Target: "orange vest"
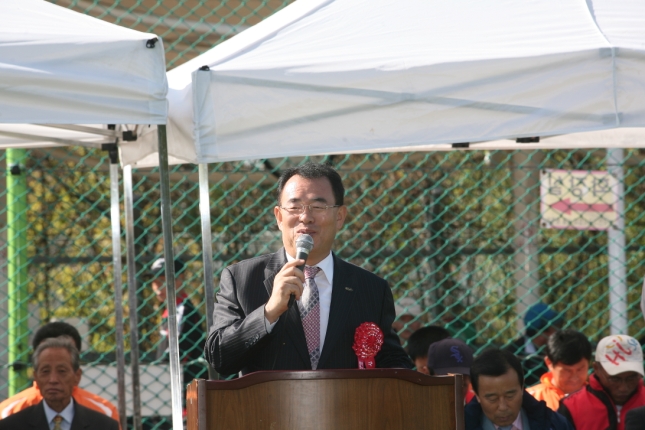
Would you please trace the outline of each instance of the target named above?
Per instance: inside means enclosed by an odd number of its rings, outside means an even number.
[[[33,386],[3,401],[0,405],[0,420],[10,415],[37,404],[41,402],[43,398],[35,382]],[[106,400],[77,386],[73,388],[72,395],[75,401],[81,405],[104,414],[114,419],[119,423],[119,415],[116,407]]]
[[[527,388],[527,392],[539,401],[544,400],[549,408],[557,412],[561,400],[566,394],[552,383],[552,372],[547,372],[541,376],[540,383],[532,387]]]

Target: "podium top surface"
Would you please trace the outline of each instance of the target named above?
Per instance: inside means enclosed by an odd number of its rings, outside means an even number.
[[[336,370],[296,371],[261,371],[248,374],[240,378],[231,380],[221,381],[210,380],[206,382],[206,390],[226,390],[246,388],[257,384],[274,381],[285,380],[314,380],[337,379],[385,379],[389,378],[394,379],[403,380],[423,386],[430,386],[451,385],[455,384],[455,376],[430,376],[414,371],[406,369],[338,369]],[[457,379],[461,379],[460,374]]]

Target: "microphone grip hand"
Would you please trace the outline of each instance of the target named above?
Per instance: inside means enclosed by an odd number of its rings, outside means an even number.
[[[291,309],[295,300],[295,295],[291,293],[288,304],[288,309]],[[308,256],[307,254],[302,254],[298,253],[297,259],[302,259],[306,261],[306,260]],[[304,273],[305,266],[306,264],[304,263],[295,267],[300,270]]]

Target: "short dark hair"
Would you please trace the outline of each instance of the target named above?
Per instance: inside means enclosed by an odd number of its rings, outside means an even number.
[[[470,371],[471,383],[474,391],[478,394],[478,379],[480,375],[497,377],[505,374],[509,369],[513,369],[517,373],[520,386],[524,388],[524,376],[522,366],[520,360],[513,354],[509,351],[496,348],[488,348],[474,358]]]
[[[289,168],[283,171],[278,181],[277,197],[278,203],[280,203],[281,195],[285,185],[292,177],[297,175],[307,179],[312,179],[327,178],[331,185],[336,205],[343,205],[345,190],[340,176],[336,170],[331,166],[327,164],[308,162],[302,165]]]
[[[407,342],[408,352],[413,361],[418,358],[427,356],[429,346],[433,343],[450,337],[448,330],[443,327],[434,325],[423,327],[411,334]]]
[[[589,361],[591,361],[592,353],[592,347],[587,337],[581,332],[571,329],[563,329],[552,334],[549,338],[546,347],[546,354],[553,365],[560,363],[567,365],[573,365],[586,358]]]
[[[50,322],[44,325],[37,330],[32,341],[32,346],[35,351],[41,342],[47,339],[54,338],[61,336],[68,336],[73,339],[75,345],[79,352],[81,349],[81,337],[77,329],[73,326],[65,322],[59,321],[54,322]]]
[[[69,339],[61,338],[48,338],[39,344],[32,356],[32,363],[34,371],[37,371],[40,363],[40,356],[43,351],[50,348],[61,348],[65,349],[70,353],[71,359],[71,365],[74,371],[78,370],[80,367],[79,351]]]

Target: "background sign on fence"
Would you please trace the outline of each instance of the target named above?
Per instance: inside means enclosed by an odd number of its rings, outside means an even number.
[[[616,191],[618,183],[616,179],[606,171],[543,169],[541,173],[541,225],[545,228],[591,230],[607,230],[618,217],[614,207],[618,197]]]

